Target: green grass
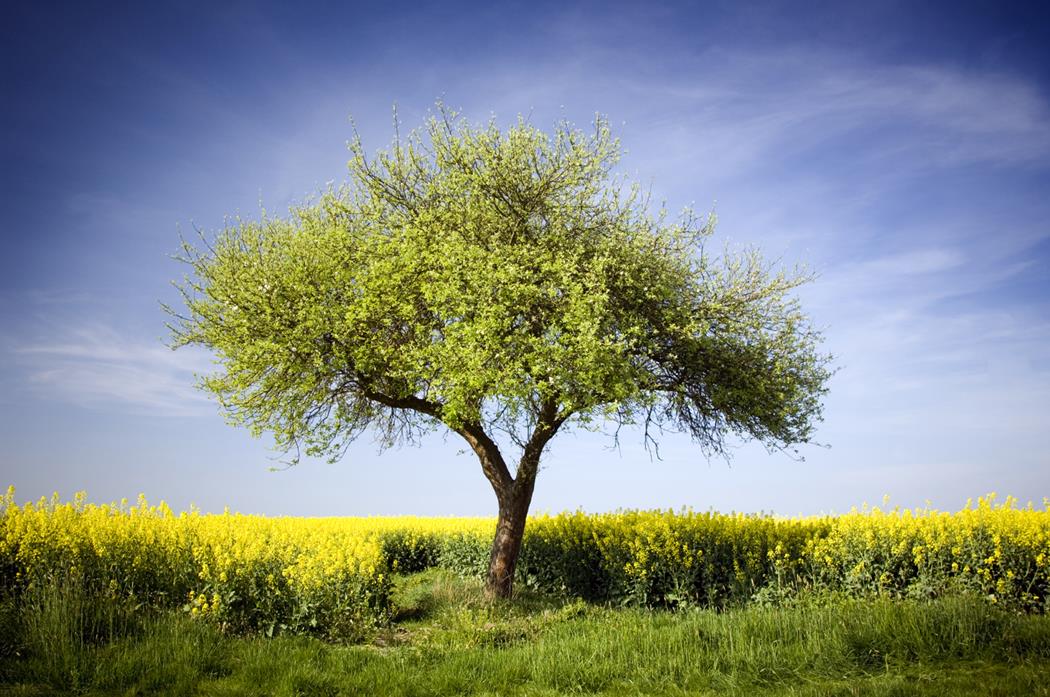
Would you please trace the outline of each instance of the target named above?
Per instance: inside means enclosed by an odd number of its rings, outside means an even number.
[[[399,579],[394,621],[364,645],[342,646],[301,637],[230,637],[217,628],[180,614],[141,615],[135,608],[104,604],[58,587],[1,608],[0,693],[16,695],[82,694],[97,695],[638,695],[1050,695],[1050,617],[1009,614],[975,598],[953,597],[930,602],[815,598],[783,608],[751,607],[718,613],[709,611],[656,612],[595,606],[525,593],[511,602],[486,602],[478,583],[433,570]]]

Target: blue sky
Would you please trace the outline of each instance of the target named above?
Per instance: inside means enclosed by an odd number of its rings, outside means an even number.
[[[743,444],[729,463],[705,460],[685,438],[667,437],[656,461],[628,436],[617,453],[600,434],[564,434],[553,441],[538,481],[533,510],[677,507],[810,514],[881,501],[952,508],[991,490],[1040,503],[1050,489],[1050,121],[1050,17],[1036,5],[997,3],[654,3],[526,3],[505,6],[447,2],[375,7],[348,3],[176,5],[158,10],[139,3],[36,3],[5,11],[3,72],[0,300],[0,483],[16,485],[19,500],[82,490],[99,502],[144,494],[177,507],[294,515],[492,514],[496,503],[476,461],[454,437],[432,437],[421,447],[383,452],[362,439],[337,465],[311,461],[277,473],[269,443],[225,425],[215,405],[194,389],[194,374],[210,369],[207,353],[167,349],[161,301],[173,301],[178,234],[220,229],[227,214],[280,213],[344,176],[351,115],[370,150],[389,144],[394,103],[406,125],[419,124],[438,97],[476,121],[527,114],[542,127],[565,117],[584,127],[597,111],[609,117],[627,152],[620,167],[674,209],[717,210],[720,239],[735,248],[753,245],[787,265],[802,261],[820,276],[800,294],[838,364],[817,440],[802,463]]]

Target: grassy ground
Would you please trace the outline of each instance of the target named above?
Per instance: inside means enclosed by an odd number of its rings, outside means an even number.
[[[639,695],[1050,695],[1050,618],[1012,615],[973,598],[947,598],[936,602],[816,600],[785,608],[753,607],[725,612],[685,611],[676,614],[589,606],[576,602],[526,595],[504,604],[483,601],[479,585],[435,570],[400,579],[397,594],[397,613],[391,626],[377,631],[368,645],[340,646],[301,637],[228,637],[217,628],[182,615],[143,616],[136,608],[107,605],[56,591],[5,606],[0,621],[0,693],[15,695],[81,694],[102,695],[546,695],[577,694]]]

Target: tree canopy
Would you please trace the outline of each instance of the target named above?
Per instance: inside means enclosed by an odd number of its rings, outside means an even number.
[[[688,212],[673,221],[662,208],[655,211],[639,188],[612,174],[622,148],[601,117],[587,132],[560,123],[550,135],[522,119],[504,131],[494,121],[479,127],[441,107],[425,125],[370,158],[358,137],[350,142],[349,181],[292,210],[290,217],[233,221],[201,248],[184,243],[183,258],[192,268],[181,287],[187,310],[174,313],[174,345],[199,344],[214,350],[219,368],[200,385],[218,398],[230,422],[273,435],[281,449],[338,458],[351,440],[368,431],[388,445],[414,441],[425,431],[443,427],[461,435],[476,452],[498,498],[503,523],[504,508],[528,508],[540,455],[553,435],[565,426],[637,425],[649,442],[660,431],[686,431],[706,454],[725,452],[728,436],[755,439],[774,449],[807,442],[820,415],[830,360],[792,293],[808,277],[773,269],[754,252],[711,254],[706,245],[714,231],[714,216],[701,219]],[[513,473],[496,442],[503,437],[520,451]]]

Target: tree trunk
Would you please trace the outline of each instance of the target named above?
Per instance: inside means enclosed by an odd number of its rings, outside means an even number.
[[[479,423],[463,424],[456,431],[467,441],[478,456],[483,471],[493,488],[499,504],[499,515],[491,552],[489,569],[486,585],[486,595],[496,598],[508,598],[512,596],[514,574],[521,549],[528,511],[533,494],[540,458],[545,446],[568,417],[558,415],[558,402],[552,398],[545,401],[537,417],[537,424],[525,446],[514,477],[510,473],[497,445],[484,431]]]
[[[528,511],[532,496],[532,482],[518,481],[499,503],[499,514],[496,532],[491,552],[489,570],[486,585],[486,592],[489,597],[500,598],[510,598],[513,591],[513,583],[515,571],[522,544]]]

